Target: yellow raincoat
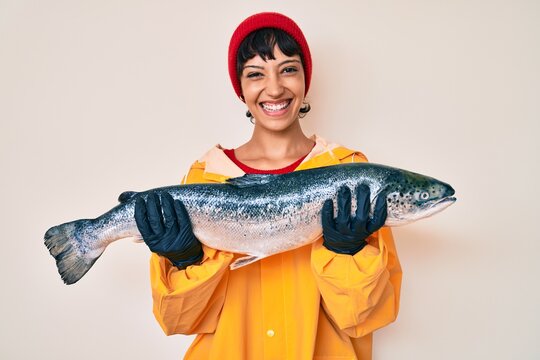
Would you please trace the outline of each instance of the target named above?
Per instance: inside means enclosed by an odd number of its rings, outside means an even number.
[[[395,320],[399,307],[401,270],[390,228],[384,227],[369,237],[367,246],[353,256],[334,253],[322,246],[322,238],[310,245],[272,256],[233,271],[228,268],[232,260],[244,255],[228,253],[203,246],[204,256],[201,265],[194,265],[179,271],[166,258],[153,254],[151,260],[151,279],[154,315],[166,334],[199,334],[185,355],[185,359],[215,359],[219,360],[264,359],[372,359],[372,332]],[[222,182],[228,178],[245,174],[223,152],[218,144],[194,164],[184,179],[184,183]],[[350,162],[366,162],[363,154],[329,143],[315,136],[316,145],[297,170]]]

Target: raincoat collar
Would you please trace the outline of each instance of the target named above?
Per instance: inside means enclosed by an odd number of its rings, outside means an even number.
[[[238,167],[223,151],[223,147],[218,143],[197,161],[205,164],[203,177],[208,180],[222,182],[229,178],[234,177],[242,176],[246,173]],[[328,142],[324,139],[316,135],[314,135],[309,138],[315,141],[315,145],[296,170],[302,170],[311,168],[338,164],[341,159],[354,153],[355,152],[337,144]]]

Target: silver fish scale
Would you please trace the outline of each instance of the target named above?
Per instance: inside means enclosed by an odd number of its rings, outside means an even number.
[[[356,201],[355,190],[362,183],[370,188],[370,200],[373,208],[376,196],[385,196],[388,213],[385,225],[390,226],[400,225],[435,214],[455,202],[453,187],[435,179],[403,170],[375,164],[356,163],[338,165],[271,176],[249,176],[230,180],[230,184],[190,184],[153,189],[159,196],[165,192],[184,203],[192,223],[194,233],[201,242],[215,249],[251,255],[231,263],[231,269],[246,265],[258,259],[305,245],[315,240],[322,233],[321,212],[324,201],[329,198],[336,202],[337,193],[340,187],[347,186],[352,192],[352,209],[354,213]],[[67,284],[75,283],[87,272],[109,243],[124,238],[141,238],[134,219],[134,210],[137,199],[147,197],[149,192],[134,193],[130,192],[121,195],[122,203],[95,219],[83,219],[51,227],[44,236],[45,244],[56,261],[59,273]]]
[[[351,178],[344,172],[337,172],[332,176],[317,176],[308,181],[300,181],[292,177],[288,179],[277,178],[269,184],[243,188],[232,186],[212,194],[206,193],[202,189],[187,196],[180,196],[190,214],[196,236],[205,244],[216,249],[261,256],[267,256],[308,244],[320,236],[322,232],[320,216],[323,203],[327,199],[335,199],[338,188],[345,185],[354,190],[361,183],[367,184],[371,189],[373,198],[379,191],[380,185],[379,177],[370,176]],[[227,203],[223,202],[224,197],[228,199]]]
[[[370,188],[372,201],[384,189],[386,193],[403,191],[407,174],[420,175],[380,165],[370,164],[347,164],[272,176],[266,183],[247,185],[215,184],[191,184],[153,189],[159,193],[166,191],[184,203],[189,214],[195,235],[203,243],[215,249],[260,256],[266,256],[302,246],[315,240],[322,232],[320,216],[323,203],[327,199],[333,199],[335,204],[338,189],[342,186],[348,186],[352,192],[352,211],[355,212],[355,190],[358,185],[365,184]],[[84,229],[83,246],[89,250],[106,247],[110,242],[127,237],[140,238],[133,215],[135,200],[140,196],[146,198],[148,191],[137,194],[125,203],[119,205],[93,221],[92,225]],[[388,213],[388,223],[397,224],[406,220],[405,207],[394,205]],[[422,181],[434,179],[421,176]],[[99,234],[98,240],[93,234]]]

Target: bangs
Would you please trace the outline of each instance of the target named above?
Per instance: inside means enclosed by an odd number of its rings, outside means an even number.
[[[242,42],[239,47],[237,54],[236,65],[237,63],[237,75],[240,79],[245,63],[249,60],[258,55],[265,60],[276,60],[273,51],[275,46],[277,45],[282,53],[289,56],[299,55],[303,65],[304,61],[301,50],[297,42],[292,37],[282,30],[274,28],[263,28],[249,34]]]

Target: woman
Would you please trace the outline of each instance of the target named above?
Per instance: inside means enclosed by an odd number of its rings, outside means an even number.
[[[326,201],[322,210],[323,236],[313,244],[269,257],[233,271],[229,270],[229,264],[240,255],[208,248],[198,241],[192,231],[188,215],[182,203],[165,196],[160,200],[155,194],[137,203],[135,215],[140,232],[153,254],[151,260],[151,277],[155,315],[166,334],[199,334],[186,354],[185,359],[371,359],[372,332],[394,320],[398,313],[401,272],[390,229],[381,227],[386,217],[386,205],[383,198],[377,200],[373,217],[369,216],[369,188],[360,186],[357,190],[357,212],[351,215],[351,192],[348,188],[339,189],[336,219],[331,199]],[[229,70],[233,86],[238,96],[247,105],[247,115],[255,125],[250,141],[235,149],[226,149],[216,146],[194,163],[184,179],[184,183],[218,182],[247,173],[279,174],[304,169],[356,161],[366,161],[363,154],[326,141],[316,136],[309,138],[304,135],[298,118],[310,109],[304,99],[309,88],[311,75],[311,57],[308,45],[300,29],[290,18],[276,13],[261,13],[249,17],[239,25],[232,37],[229,48]]]

